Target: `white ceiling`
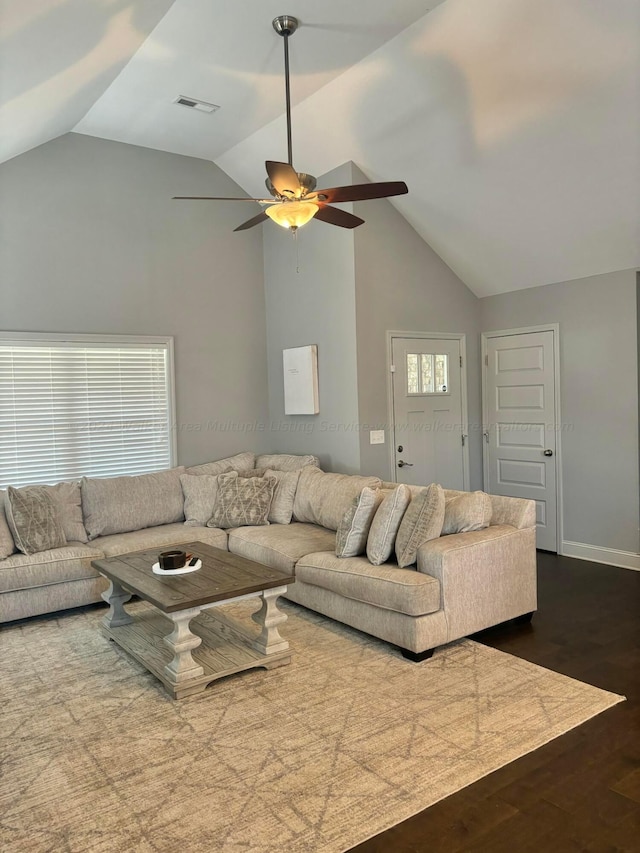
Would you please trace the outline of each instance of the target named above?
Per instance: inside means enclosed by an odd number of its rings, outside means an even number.
[[[374,180],[406,180],[410,192],[392,203],[478,296],[640,266],[640,0],[395,0],[322,0],[151,0],[0,0],[0,156],[5,160],[68,130],[214,160],[251,195],[263,193],[264,159],[286,159],[282,41],[272,30],[271,18],[284,12],[300,17],[301,27],[291,40],[294,166],[317,176],[351,159]],[[220,104],[217,113],[202,114],[171,103],[180,94]]]

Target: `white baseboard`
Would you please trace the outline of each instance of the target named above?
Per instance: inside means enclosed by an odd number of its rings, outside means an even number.
[[[619,550],[568,541],[563,541],[562,546],[562,555],[599,563],[640,571],[640,554]]]

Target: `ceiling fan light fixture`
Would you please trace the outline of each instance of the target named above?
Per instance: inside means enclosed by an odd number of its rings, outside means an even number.
[[[319,209],[319,205],[310,201],[297,202],[296,201],[272,205],[265,209],[265,213],[277,224],[288,229],[294,230],[308,223],[317,213]]]

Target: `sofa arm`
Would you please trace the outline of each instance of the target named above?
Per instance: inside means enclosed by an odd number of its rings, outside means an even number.
[[[448,626],[448,642],[535,610],[537,605],[535,527],[520,529],[505,524],[495,525],[480,531],[444,536],[426,543],[417,550],[417,569],[438,579],[441,587],[441,604]]]

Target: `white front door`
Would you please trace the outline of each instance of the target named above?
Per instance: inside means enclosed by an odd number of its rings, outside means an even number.
[[[537,515],[537,548],[557,552],[556,403],[555,374],[555,331],[549,331],[487,336],[484,374],[485,432],[485,488],[489,493],[535,500]]]
[[[462,416],[462,372],[460,339],[407,337],[391,337],[392,367],[394,464],[397,482],[424,486],[436,481],[446,488],[461,489],[466,488],[464,444],[466,437]]]

